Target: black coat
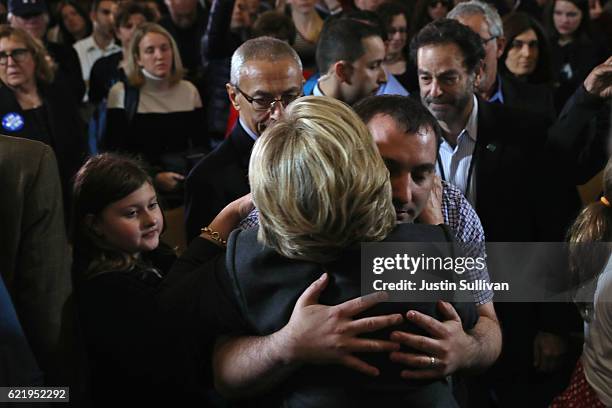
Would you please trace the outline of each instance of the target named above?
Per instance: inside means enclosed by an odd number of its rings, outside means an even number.
[[[185,199],[187,240],[191,240],[200,234],[200,229],[208,225],[225,206],[234,200],[250,192],[248,181],[248,166],[254,141],[246,132],[238,122],[229,137],[225,140],[213,151],[201,160],[192,170],[186,180],[185,189],[186,194]]]

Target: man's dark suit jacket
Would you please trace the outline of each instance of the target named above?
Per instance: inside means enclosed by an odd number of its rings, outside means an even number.
[[[248,168],[250,156],[254,141],[246,132],[238,121],[229,137],[220,144],[216,149],[201,160],[190,173],[186,180],[185,191],[186,228],[188,241],[200,234],[200,229],[208,225],[225,206],[234,200],[250,192],[248,181]]]
[[[517,110],[503,105],[487,103],[479,99],[477,147],[476,152],[476,211],[482,222],[487,242],[504,242],[563,241],[564,224],[569,224],[573,208],[578,208],[578,196],[572,183],[559,175],[562,170],[556,157],[547,148],[548,119],[523,110]],[[565,304],[497,303],[496,307],[503,331],[503,346],[502,355],[493,373],[512,378],[528,381],[526,376],[533,364],[532,350],[534,336],[539,331],[562,333],[567,329],[568,313],[559,313],[559,309],[566,312]],[[489,268],[491,275],[495,280],[495,268]]]
[[[539,164],[541,160],[547,136],[547,120],[528,111],[520,111],[503,105],[488,103],[479,98],[475,172],[476,194],[476,210],[481,220],[487,242],[516,241],[520,242],[537,240],[539,235],[537,209],[540,198],[538,192],[543,182]]]
[[[320,298],[320,304],[334,305],[361,295],[360,248],[345,250],[336,261],[324,264],[288,259],[257,241],[258,230],[254,228],[245,231],[235,230],[229,238],[226,254],[217,246],[201,238],[195,239],[188,249],[174,265],[162,286],[160,296],[165,309],[174,313],[177,319],[190,315],[190,327],[206,330],[208,337],[228,333],[236,335],[267,335],[279,330],[288,322],[297,299],[310,284],[320,277],[325,269],[330,275],[330,282]],[[359,356],[381,369],[381,376],[372,378],[340,366],[305,366],[267,394],[245,401],[245,405],[266,407],[289,406],[298,408],[315,407],[365,407],[378,406],[451,407],[456,406],[446,379],[434,381],[408,382],[400,379],[399,372],[403,367],[390,362],[387,353],[367,353]],[[403,224],[398,226],[385,238],[386,242],[448,242],[450,234],[439,226]],[[414,309],[441,319],[435,303],[390,302],[377,305],[362,314],[366,316],[405,312]],[[478,317],[473,303],[453,303],[467,331],[474,326]],[[401,325],[374,333],[372,337],[387,339],[393,329],[422,333],[418,327],[404,321]],[[448,256],[451,247],[424,244],[431,248],[431,255]],[[448,279],[453,280],[456,275],[450,272]]]

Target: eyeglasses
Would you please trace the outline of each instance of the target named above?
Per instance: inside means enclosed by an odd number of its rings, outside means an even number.
[[[259,111],[266,111],[273,108],[274,102],[280,102],[284,108],[292,102],[301,96],[301,94],[283,94],[280,98],[276,98],[269,96],[257,97],[253,97],[247,94],[240,89],[237,85],[233,85],[248,102],[253,106],[254,110]]]
[[[481,38],[481,39],[483,43],[483,45],[485,45],[489,42],[496,39],[497,38],[499,37],[496,36],[491,36],[491,37],[487,39]]]
[[[0,65],[6,65],[8,62],[8,57],[12,57],[15,62],[19,63],[24,62],[31,50],[24,48],[17,48],[10,52],[0,51]]]

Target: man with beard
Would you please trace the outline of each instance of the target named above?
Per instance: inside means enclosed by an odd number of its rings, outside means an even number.
[[[232,55],[230,81],[226,86],[230,101],[239,114],[239,119],[229,137],[196,165],[186,180],[186,225],[188,241],[200,234],[200,229],[207,226],[225,205],[250,192],[247,173],[251,150],[256,139],[270,123],[278,119],[288,104],[302,95],[303,76],[301,62],[296,52],[285,42],[269,37],[261,37],[244,42]]]
[[[565,221],[549,208],[551,201],[561,206],[565,202],[563,181],[546,178],[549,172],[560,169],[552,154],[546,150],[547,120],[537,115],[484,101],[474,94],[482,75],[484,52],[482,39],[469,28],[456,21],[444,19],[429,24],[418,33],[411,43],[411,54],[417,64],[421,101],[446,130],[439,150],[436,171],[443,179],[458,187],[466,196],[480,217],[488,242],[529,242],[555,239],[552,233]],[[481,384],[489,382],[502,406],[517,406],[528,392],[532,395],[537,371],[552,371],[560,364],[565,345],[556,334],[562,334],[566,328],[562,317],[567,315],[532,304],[509,303],[497,308],[504,331],[504,351],[492,375],[482,378]]]
[[[377,28],[363,22],[347,19],[333,21],[324,28],[318,43],[316,54],[317,67],[321,75],[311,93],[316,96],[329,96],[351,105],[368,96],[375,95],[379,88],[386,83],[387,79],[382,63],[385,57],[385,47],[381,34]]]

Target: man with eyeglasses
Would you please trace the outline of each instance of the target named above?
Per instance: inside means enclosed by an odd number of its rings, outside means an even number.
[[[490,5],[477,0],[473,0],[468,2],[460,3],[448,13],[448,18],[456,20],[467,26],[481,37],[485,53],[483,74],[477,86],[479,95],[488,102],[498,103],[529,110],[538,113],[546,115],[551,119],[555,117],[552,93],[546,86],[517,81],[510,76],[501,74],[498,68],[499,59],[503,56],[506,45],[502,21],[498,12]]]
[[[196,165],[187,178],[185,186],[186,196],[186,228],[188,241],[200,234],[201,228],[206,227],[224,206],[236,199],[250,192],[248,181],[248,166],[251,150],[256,139],[269,125],[280,117],[288,104],[302,95],[303,78],[301,62],[296,52],[285,42],[269,37],[260,37],[244,42],[234,53],[231,60],[231,68],[230,81],[226,86],[230,101],[239,114],[239,119],[229,137]]]

